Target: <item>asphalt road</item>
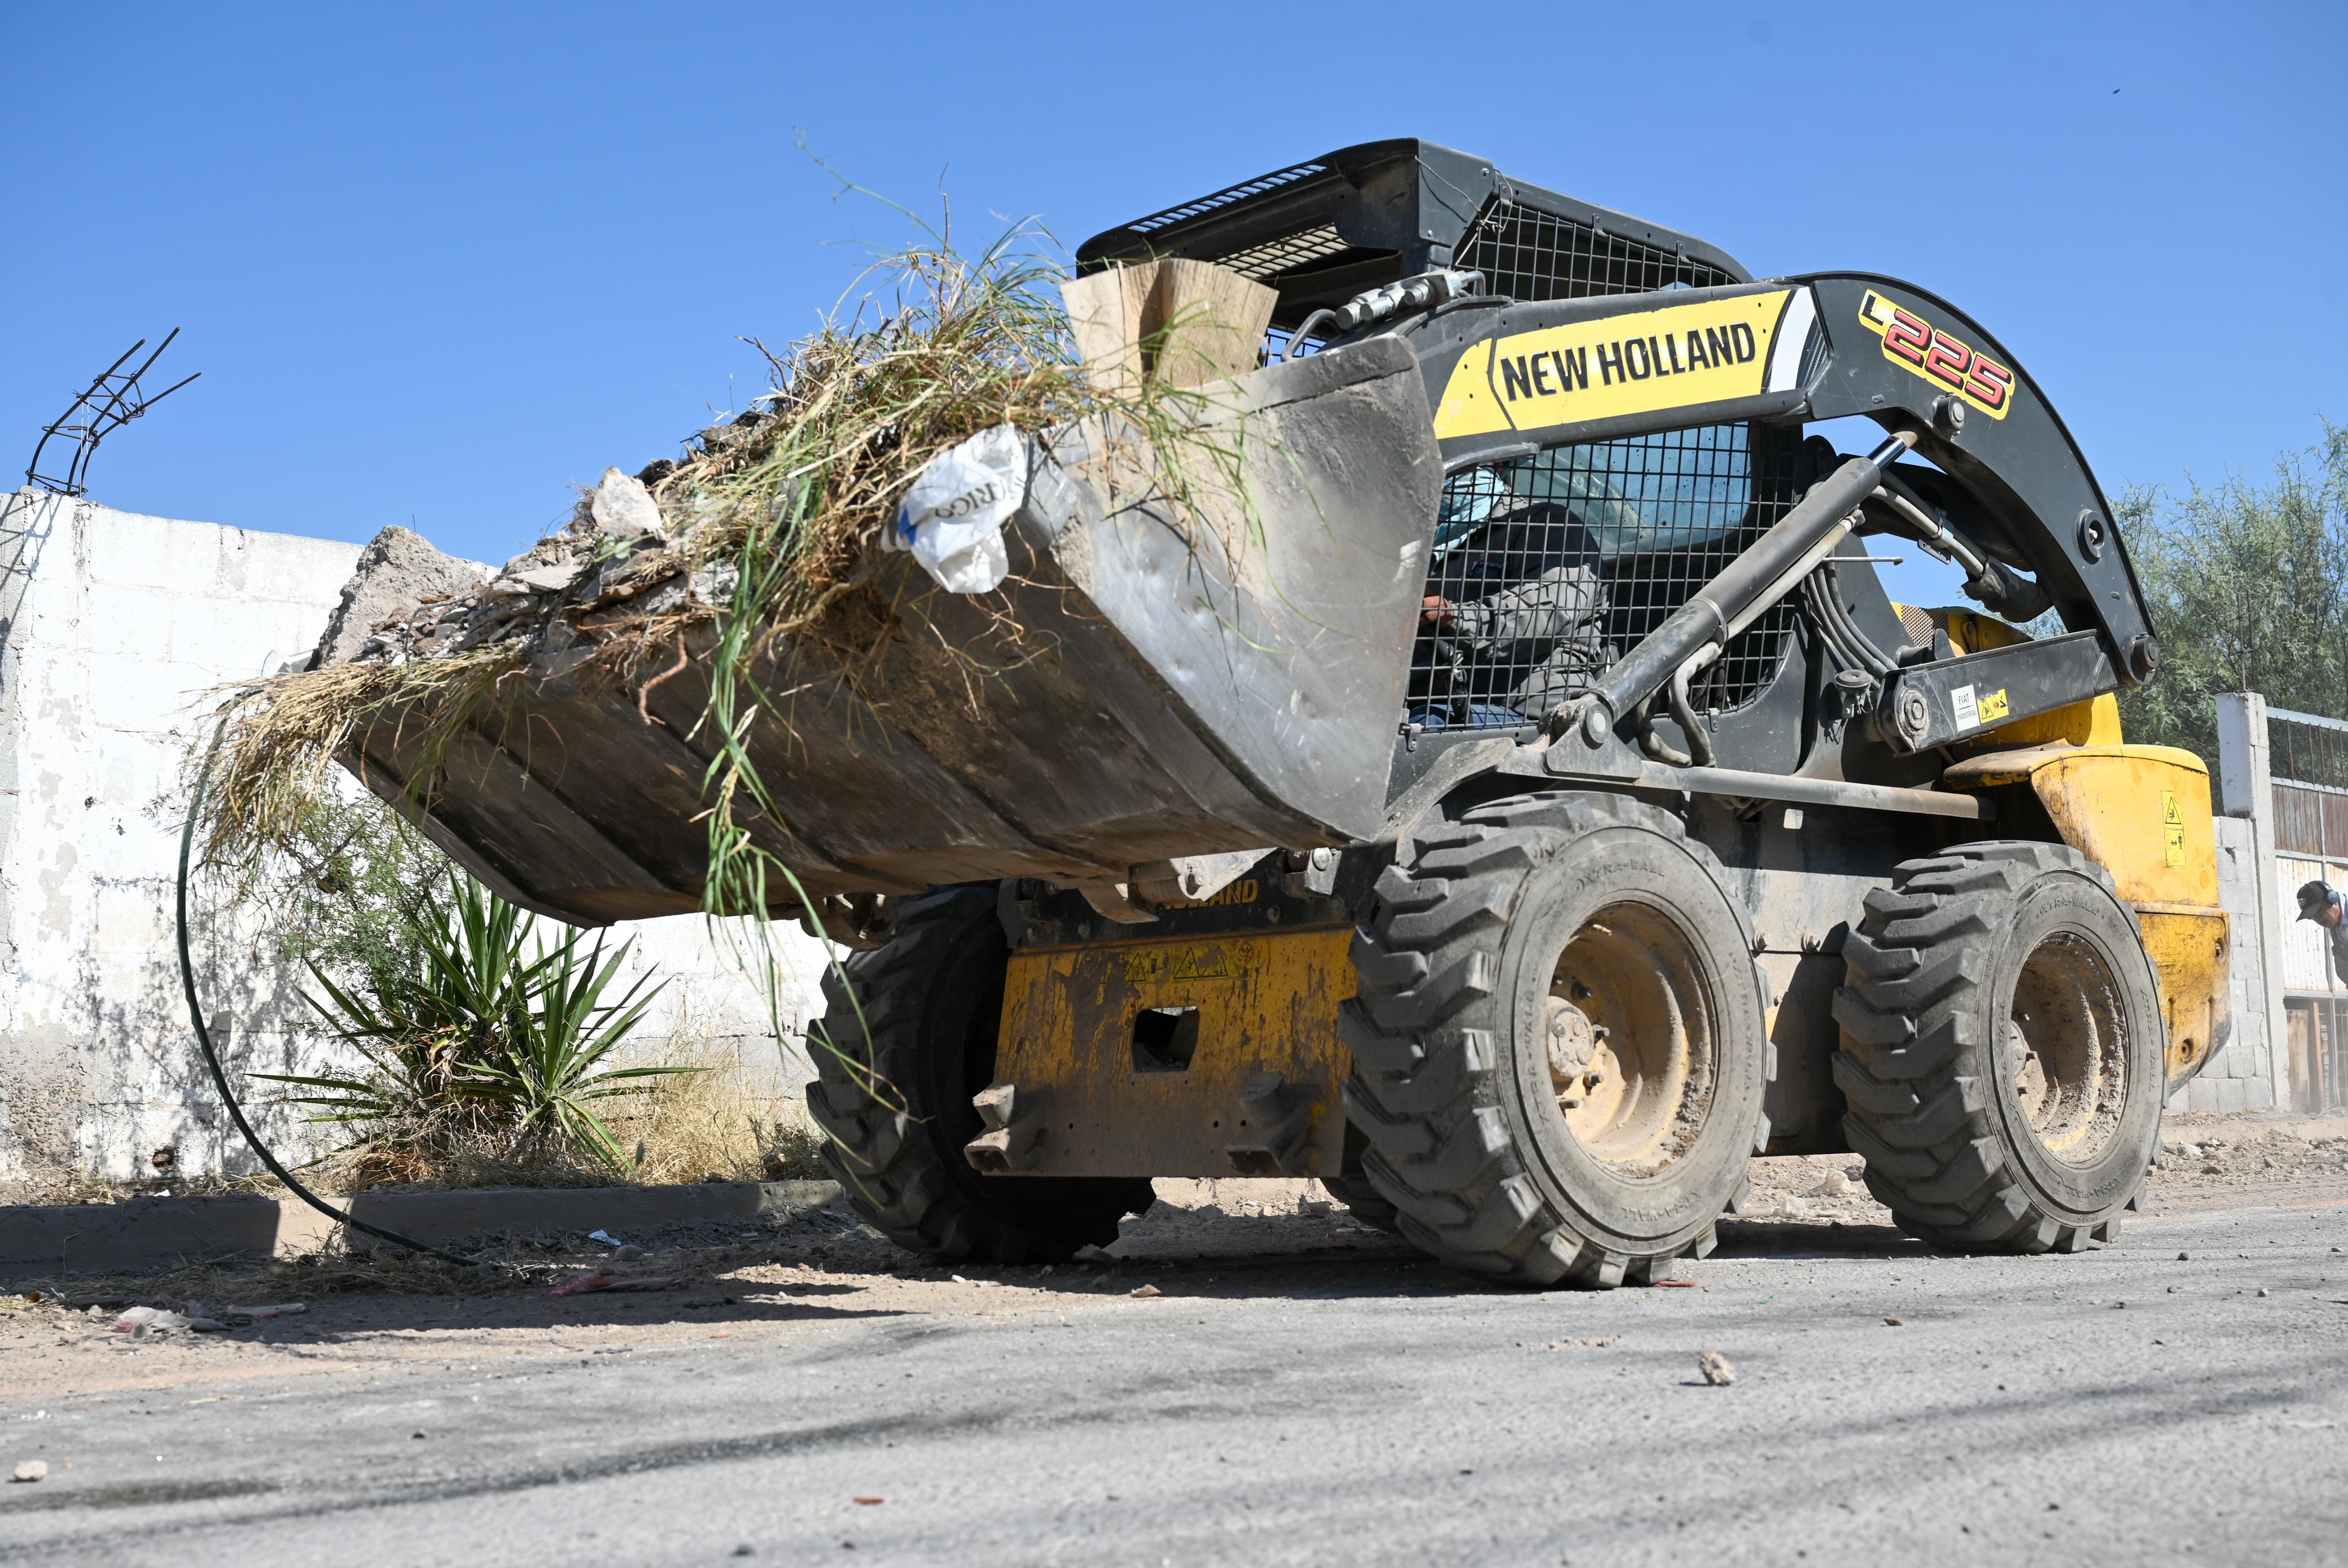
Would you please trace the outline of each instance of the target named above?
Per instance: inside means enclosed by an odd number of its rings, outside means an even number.
[[[232,1377],[6,1400],[0,1459],[49,1458],[49,1480],[0,1487],[0,1563],[78,1563],[406,1564],[1027,1563],[2348,1563],[2348,1207],[2339,1199],[2139,1221],[2108,1251],[2030,1259],[1930,1258],[1883,1227],[1744,1227],[1682,1287],[1566,1295],[1494,1292],[1381,1244],[1312,1260],[1291,1250],[1121,1266],[1111,1291],[1146,1281],[1163,1294],[1067,1303],[961,1316],[860,1308],[854,1287],[809,1285],[761,1333],[698,1319],[689,1336],[626,1348],[406,1360],[289,1377],[271,1363]],[[1735,1386],[1704,1386],[1695,1362],[1709,1348],[1733,1360]]]

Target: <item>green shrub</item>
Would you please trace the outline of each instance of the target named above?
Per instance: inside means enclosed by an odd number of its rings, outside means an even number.
[[[395,925],[339,977],[313,954],[303,960],[320,994],[302,993],[331,1034],[360,1055],[366,1068],[345,1074],[252,1076],[312,1092],[287,1096],[288,1102],[312,1108],[312,1121],[348,1126],[356,1135],[342,1152],[357,1154],[377,1180],[432,1175],[458,1156],[488,1153],[499,1160],[585,1161],[623,1175],[631,1164],[594,1103],[642,1088],[641,1080],[688,1069],[661,1065],[614,1067],[611,1058],[640,1024],[659,986],[643,978],[612,997],[629,944],[606,956],[600,936],[588,947],[575,930],[550,944],[539,936],[534,919],[462,873],[448,871],[428,883],[434,896],[393,909]]]

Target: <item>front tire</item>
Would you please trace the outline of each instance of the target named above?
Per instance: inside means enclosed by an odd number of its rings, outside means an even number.
[[[2124,1210],[2135,1207],[2158,1137],[2166,1040],[2156,981],[2133,913],[2117,900],[2108,873],[2067,846],[2016,841],[1965,845],[1895,868],[1893,887],[1869,894],[1863,923],[1845,942],[1849,980],[1834,1004],[1846,1040],[1834,1067],[1849,1107],[1845,1134],[1866,1162],[1868,1186],[1912,1235],[1958,1250],[2073,1251],[2113,1238]]]
[[[1766,1140],[1762,1099],[1774,1065],[1750,935],[1715,858],[1666,813],[1620,795],[1550,793],[1488,804],[1417,835],[1379,881],[1376,917],[1354,940],[1360,992],[1343,1013],[1356,1070],[1346,1085],[1349,1118],[1369,1139],[1364,1174],[1395,1210],[1401,1233],[1447,1264],[1519,1284],[1607,1285],[1668,1274],[1669,1259],[1711,1251],[1716,1217],[1743,1191],[1749,1160]]]
[[[1023,1264],[1065,1261],[1085,1245],[1116,1241],[1123,1215],[1145,1211],[1154,1200],[1148,1180],[983,1175],[969,1165],[963,1148],[983,1130],[971,1098],[993,1080],[1008,954],[993,882],[941,889],[901,905],[890,940],[827,971],[823,980],[827,1014],[808,1034],[818,1078],[808,1086],[808,1110],[829,1137],[823,1158],[858,1212],[901,1246],[943,1261]]]

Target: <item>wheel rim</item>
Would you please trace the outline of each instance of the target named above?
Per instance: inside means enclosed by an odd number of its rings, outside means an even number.
[[[1626,902],[1603,907],[1581,926],[1557,960],[1546,1007],[1546,1040],[1554,1104],[1567,1134],[1591,1157],[1619,1176],[1633,1180],[1657,1176],[1696,1142],[1712,1104],[1718,1032],[1695,946],[1661,910]]]
[[[2119,1130],[2127,1093],[2128,1029],[2125,997],[2112,965],[2096,946],[2076,932],[2056,932],[2043,939],[2026,959],[2016,982],[2006,1034],[2006,1077],[2024,1120],[2047,1153],[2071,1166],[2091,1165],[2106,1152]]]

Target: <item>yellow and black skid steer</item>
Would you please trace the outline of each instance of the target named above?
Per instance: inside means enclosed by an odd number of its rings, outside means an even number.
[[[1507,178],[1484,160],[1407,139],[1347,148],[1110,230],[1079,249],[1079,272],[1209,263],[1270,291],[1265,363],[1225,385],[1220,406],[1250,452],[1242,527],[1184,531],[1104,478],[1096,436],[1038,443],[1010,522],[1006,614],[939,591],[927,624],[979,653],[1009,620],[1031,640],[963,713],[922,707],[935,645],[891,648],[890,682],[847,682],[814,649],[778,647],[766,677],[807,693],[766,769],[804,915],[857,948],[829,978],[808,1100],[858,1210],[905,1246],[942,1258],[1040,1263],[1112,1239],[1159,1177],[1316,1176],[1360,1216],[1464,1270],[1530,1285],[1651,1279],[1710,1249],[1756,1154],[1851,1151],[1906,1230],[1952,1249],[2074,1250],[2107,1240],[2139,1197],[2165,1102],[2227,1039],[2227,947],[2205,764],[2188,752],[2123,743],[2114,693],[2156,676],[2160,648],[2123,538],[2082,452],[2013,352],[1946,301],[1900,281],[1845,272],[1760,280],[1695,238]],[[479,876],[532,908],[588,923],[699,906],[694,802],[670,799],[699,695],[690,671],[636,702],[584,702],[551,680],[529,723],[572,760],[558,773],[485,734],[482,766],[443,782],[427,826]],[[1957,564],[1969,606],[1895,604],[1874,571],[1888,541]],[[414,765],[389,735],[367,741],[370,783],[395,790]]]

